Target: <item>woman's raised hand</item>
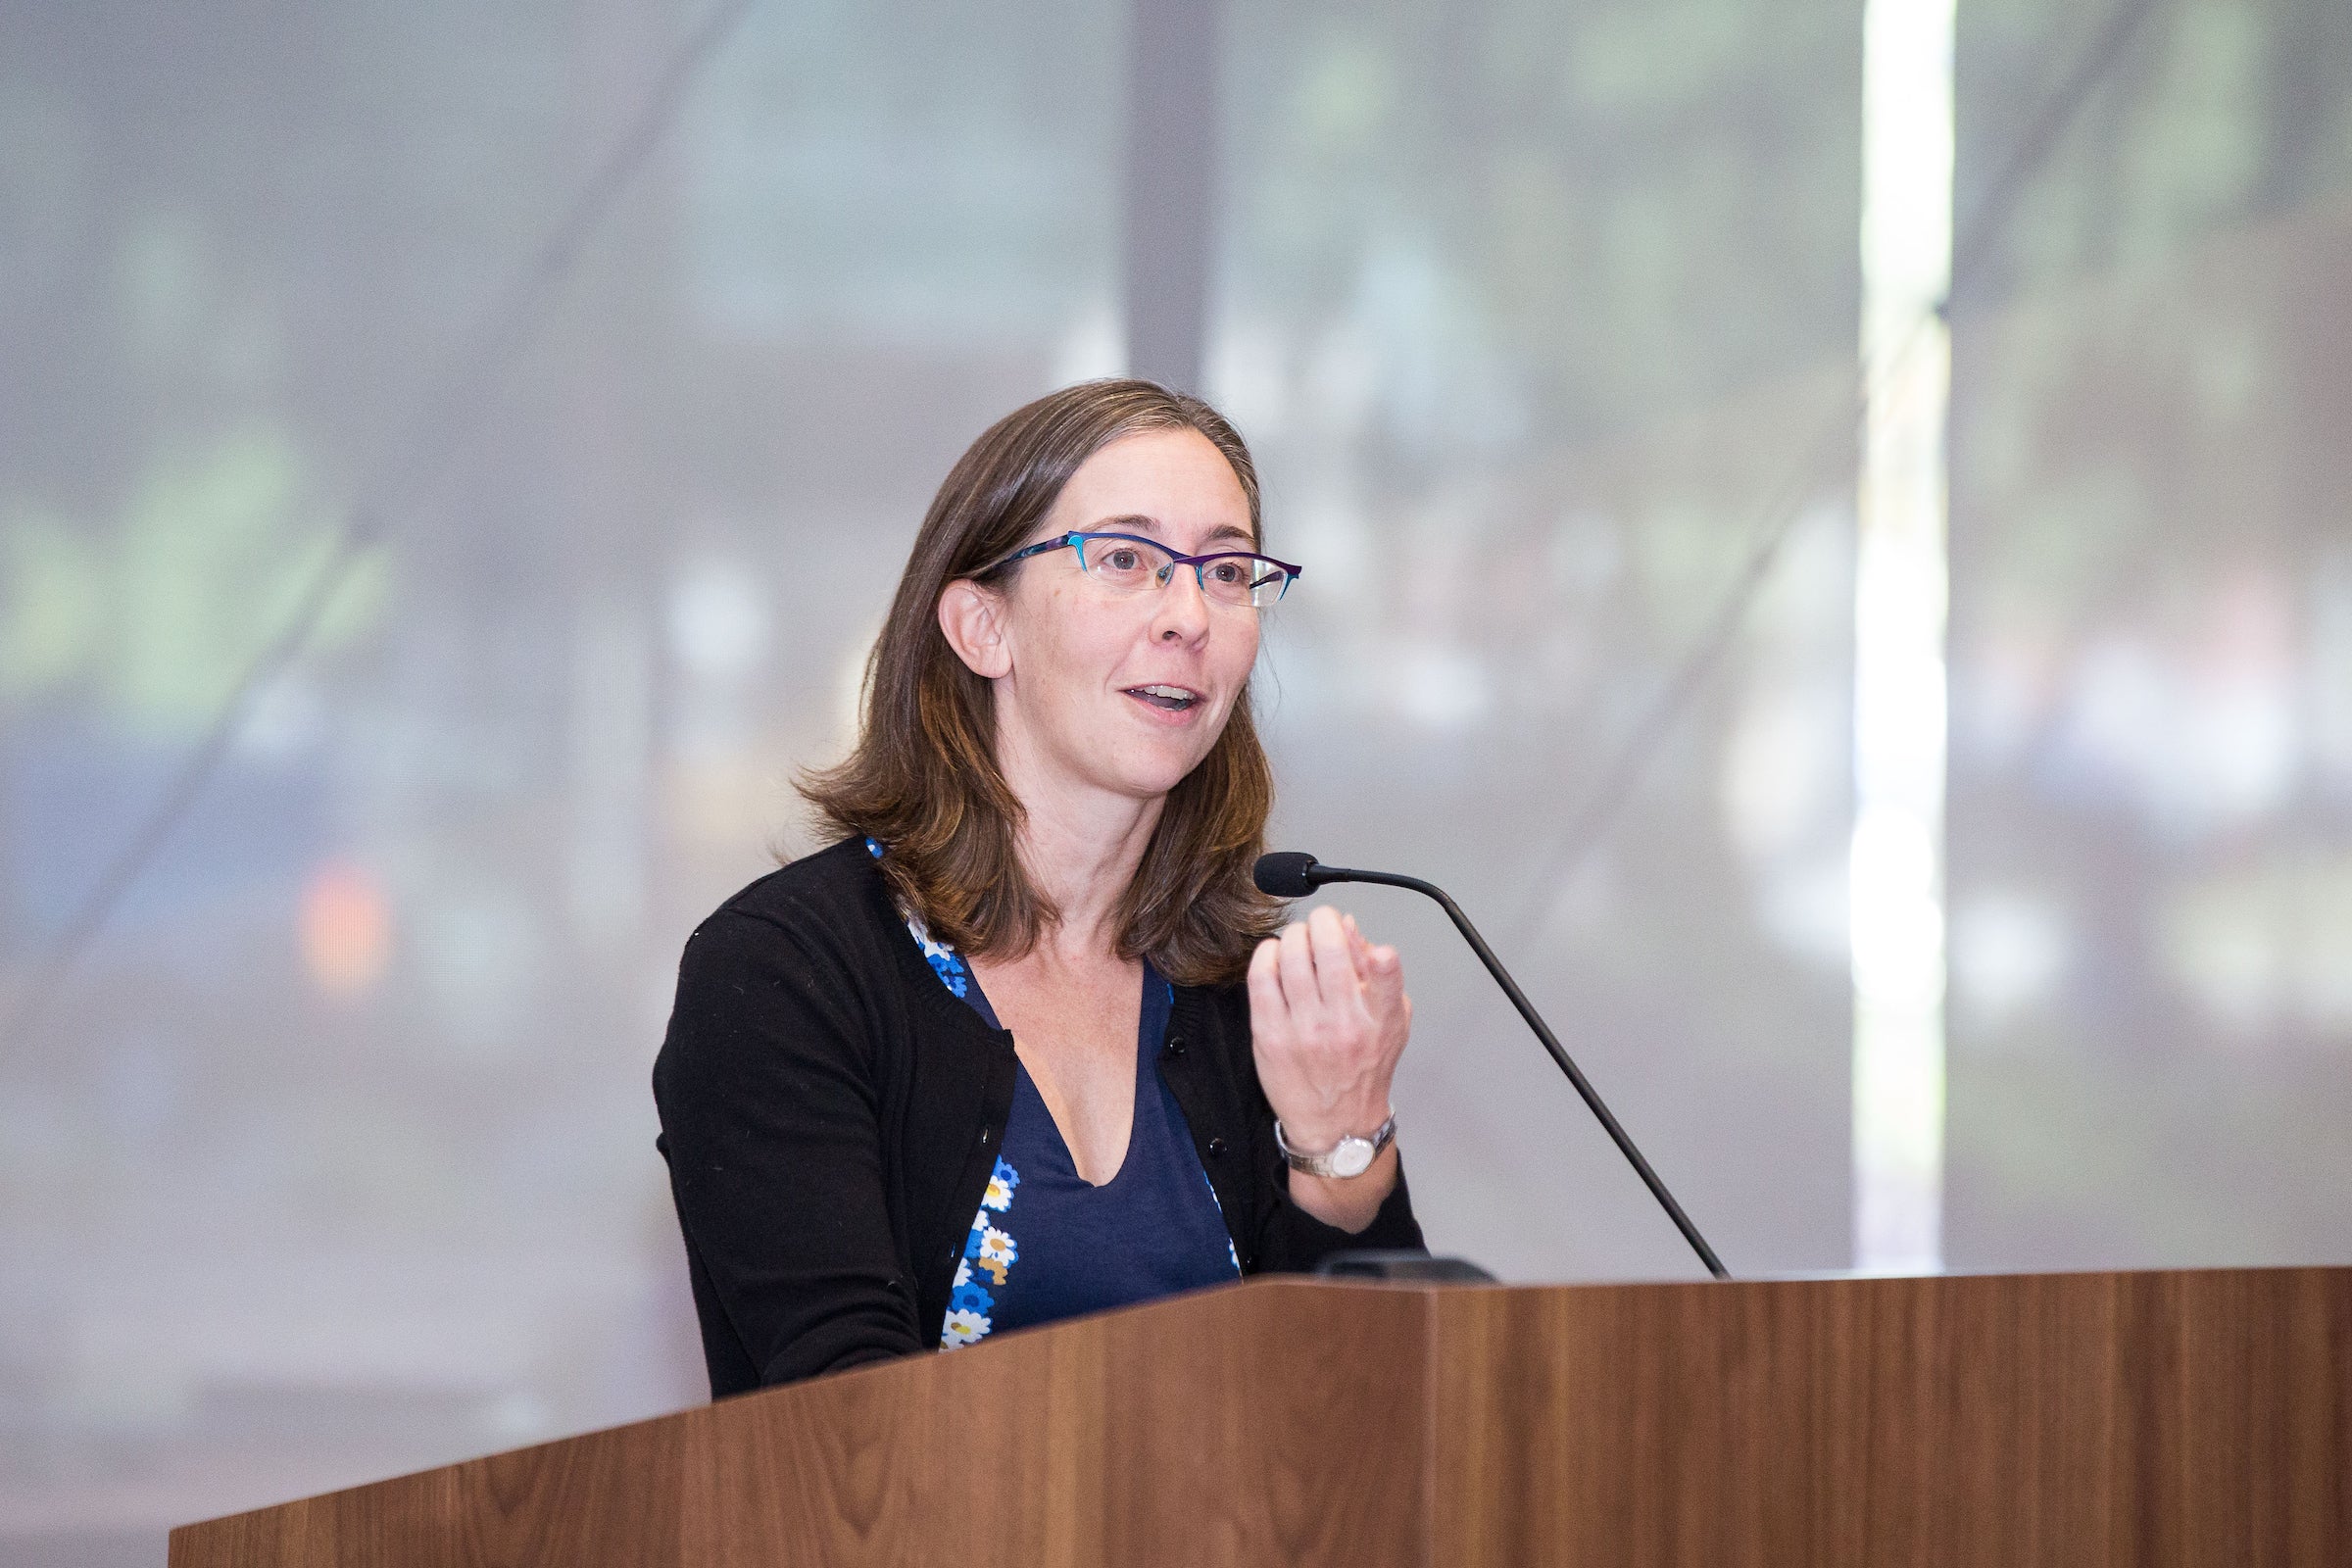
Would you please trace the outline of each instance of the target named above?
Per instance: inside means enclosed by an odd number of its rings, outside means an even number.
[[[1395,947],[1370,944],[1352,918],[1319,906],[1305,919],[1259,943],[1249,971],[1253,1050],[1260,1082],[1294,1149],[1321,1153],[1346,1136],[1369,1137],[1391,1113],[1390,1083],[1410,1030],[1411,1003],[1404,991],[1400,958]]]

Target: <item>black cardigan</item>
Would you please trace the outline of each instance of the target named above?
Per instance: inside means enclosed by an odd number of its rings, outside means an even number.
[[[714,1397],[938,1347],[955,1270],[1009,1118],[1017,1065],[1011,1033],[993,1029],[942,984],[895,909],[880,871],[855,837],[760,878],[728,901],[691,935],[681,961],[675,1005],[652,1079]],[[1219,1200],[1245,1273],[1302,1271],[1335,1250],[1422,1246],[1402,1175],[1369,1226],[1355,1235],[1325,1224],[1293,1204],[1251,1054],[1247,990],[1178,987],[1160,1063]]]

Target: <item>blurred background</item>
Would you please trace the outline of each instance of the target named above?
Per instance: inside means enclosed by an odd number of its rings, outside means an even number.
[[[1257,449],[1273,550],[1307,572],[1271,620],[1257,697],[1283,787],[1276,843],[1440,879],[1468,906],[1737,1274],[1860,1264],[1852,933],[1865,11],[1859,0],[1154,0],[1151,6],[590,0],[514,5],[0,3],[0,1564],[161,1563],[166,1526],[681,1407],[708,1396],[646,1082],[687,931],[807,836],[788,779],[845,747],[861,661],[931,490],[985,423],[1054,385],[1134,368],[1204,389]],[[2352,13],[2337,0],[1958,0],[1948,418],[1949,637],[1932,1267],[2026,1269],[2352,1261]],[[1397,1100],[1416,1200],[1433,1244],[1520,1281],[1694,1277],[1690,1256],[1434,909],[1368,888],[1346,903],[1405,947],[1418,1018]]]

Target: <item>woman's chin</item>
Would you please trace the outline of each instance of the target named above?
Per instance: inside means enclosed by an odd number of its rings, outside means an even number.
[[[1213,748],[1224,716],[1207,703],[1181,716],[1144,710],[1127,714],[1127,723],[1115,725],[1102,754],[1109,771],[1119,776],[1141,797],[1163,795],[1189,774]]]
[[[1103,782],[1119,793],[1140,801],[1158,799],[1172,790],[1199,765],[1201,759],[1187,748],[1181,751],[1171,748],[1164,751],[1144,752],[1139,749],[1115,759]]]

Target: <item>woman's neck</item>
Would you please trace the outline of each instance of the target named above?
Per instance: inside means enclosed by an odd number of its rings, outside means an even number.
[[[1038,892],[1059,911],[1059,922],[1038,933],[1039,946],[1058,957],[1073,959],[1098,956],[1115,949],[1117,905],[1133,880],[1161,812],[1165,797],[1136,799],[1069,776],[1017,744],[1001,746],[999,763],[1008,785],[1024,808],[1016,845],[1023,868]]]

